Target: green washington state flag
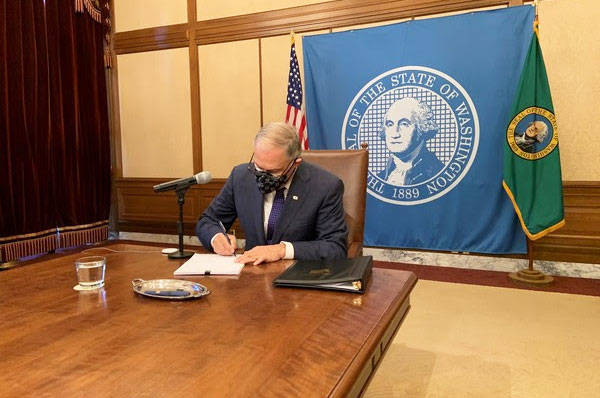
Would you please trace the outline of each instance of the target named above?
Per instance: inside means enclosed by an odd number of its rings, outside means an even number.
[[[564,225],[561,173],[556,120],[542,54],[539,44],[536,25],[532,36],[527,56],[522,71],[515,101],[512,109],[506,134],[506,141],[504,150],[503,185],[514,206],[524,231],[530,240],[536,240]]]

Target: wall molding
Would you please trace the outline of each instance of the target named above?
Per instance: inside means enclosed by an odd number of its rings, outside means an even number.
[[[542,260],[552,260],[556,258],[567,259],[562,261],[567,261],[593,263],[600,263],[600,182],[579,181],[563,182],[563,199],[566,223],[564,227],[539,240],[534,242],[534,258]]]
[[[187,30],[193,30],[196,44],[201,45],[268,37],[287,34],[292,30],[298,33],[380,22],[452,12],[458,12],[472,9],[521,5],[524,0],[340,0],[302,6],[202,21],[197,21],[181,24],[114,33],[114,48],[116,54],[121,54],[184,47],[188,46],[190,35]]]
[[[115,55],[142,52],[186,47],[189,45],[188,32],[188,23],[148,28],[131,31],[115,33],[113,37]]]
[[[179,214],[177,198],[173,191],[154,193],[152,186],[168,180],[153,178],[115,178],[115,183],[117,207],[117,231],[177,234],[177,222]],[[184,234],[193,235],[196,222],[203,210],[209,205],[211,200],[216,196],[224,184],[225,179],[213,179],[209,184],[191,186],[185,196],[184,215]]]
[[[563,191],[566,226],[534,243],[534,259],[541,260],[593,263],[600,263],[600,182],[565,181],[563,185]],[[117,227],[119,231],[130,232],[161,233],[176,234],[176,225],[178,214],[178,207],[175,194],[171,192],[156,194],[151,187],[165,181],[165,179],[149,178],[116,178],[115,183],[118,204]],[[209,184],[192,186],[186,196],[186,203],[184,207],[184,234],[193,235],[196,222],[199,216],[224,185],[226,179],[214,179]],[[243,237],[243,232],[237,221],[234,227],[237,237]]]

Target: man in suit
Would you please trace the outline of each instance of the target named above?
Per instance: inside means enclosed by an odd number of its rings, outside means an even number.
[[[246,235],[246,250],[243,255],[236,258],[236,262],[257,264],[291,258],[308,260],[342,258],[346,256],[347,232],[342,200],[344,187],[340,179],[317,166],[302,161],[300,144],[294,127],[281,123],[271,123],[261,128],[254,140],[254,153],[249,163],[239,165],[234,168],[221,191],[202,215],[196,226],[196,233],[204,247],[208,248],[221,255],[232,255],[237,244],[234,235],[225,236],[219,222],[228,229],[238,217]]]
[[[387,111],[384,117],[382,129],[380,135],[391,154],[387,160],[386,167],[377,174],[378,177],[391,184],[399,186],[418,184],[425,181],[434,176],[443,168],[443,163],[431,152],[427,148],[425,144],[427,140],[433,138],[438,131],[438,127],[434,120],[434,114],[426,103],[411,97],[405,97],[393,103]]]

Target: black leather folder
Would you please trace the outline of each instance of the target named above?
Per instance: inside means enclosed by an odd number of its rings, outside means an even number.
[[[280,287],[296,287],[309,288],[344,291],[364,294],[372,269],[372,256],[362,256],[354,258],[330,260],[308,261],[297,261],[272,281],[274,285]]]

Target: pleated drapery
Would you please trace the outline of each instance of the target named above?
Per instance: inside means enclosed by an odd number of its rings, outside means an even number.
[[[90,13],[77,12],[74,0],[0,0],[0,261],[7,261],[64,247],[74,246],[107,239],[110,202],[110,156],[104,44],[105,25],[90,17]]]

